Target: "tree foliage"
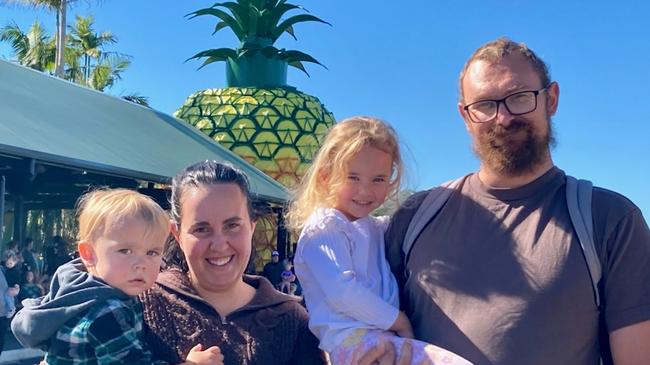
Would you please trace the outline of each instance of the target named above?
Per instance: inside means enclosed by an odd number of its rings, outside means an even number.
[[[117,44],[117,37],[109,32],[95,32],[93,17],[77,16],[74,24],[68,27],[70,31],[66,44],[65,61],[63,78],[70,81],[101,91],[106,91],[122,78],[123,73],[128,69],[131,63],[131,57],[124,54],[107,50],[107,46]],[[17,62],[22,65],[44,72],[53,73],[55,68],[55,39],[47,33],[36,20],[26,33],[14,22],[0,28],[0,41],[8,42],[11,46]],[[132,94],[122,98],[149,107],[148,98],[137,94]]]

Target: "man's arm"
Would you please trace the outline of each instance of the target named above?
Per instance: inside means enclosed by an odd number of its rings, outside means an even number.
[[[609,339],[613,359],[615,365],[643,365],[650,364],[650,321],[645,321],[639,323],[618,329],[609,334]]]

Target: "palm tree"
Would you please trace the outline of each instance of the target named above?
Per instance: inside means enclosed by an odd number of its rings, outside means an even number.
[[[83,77],[87,84],[90,82],[92,71],[97,68],[99,63],[103,62],[105,57],[104,47],[109,44],[116,44],[117,38],[110,32],[96,33],[93,28],[94,20],[92,16],[85,17],[77,16],[75,24],[69,27],[70,31],[68,43],[69,47],[73,49],[77,58],[81,57],[82,60],[81,65]],[[95,60],[98,64],[93,65],[91,61]]]
[[[100,91],[105,91],[105,89],[110,88],[118,81],[122,79],[122,73],[129,67],[131,62],[130,59],[125,56],[114,54],[110,55],[103,55],[99,61],[95,66],[86,81],[88,86]]]
[[[56,12],[56,27],[57,29],[55,39],[56,44],[55,45],[56,52],[55,59],[55,71],[54,73],[57,77],[64,78],[64,58],[66,39],[66,25],[67,5],[77,0],[0,0],[1,3],[9,4],[13,3],[36,8],[45,8]]]
[[[92,16],[85,17],[77,16],[75,24],[69,27],[68,48],[66,62],[69,67],[66,73],[66,78],[74,82],[79,83],[100,91],[106,91],[122,78],[122,74],[127,70],[131,63],[131,57],[117,52],[109,52],[104,49],[107,45],[117,43],[117,37],[109,31],[99,33],[94,30],[94,20]],[[136,94],[122,96],[122,98],[140,105],[149,106],[147,97]]]
[[[25,34],[16,23],[9,24],[0,29],[0,41],[5,41],[10,43],[18,62],[22,65],[41,71],[51,72],[54,70],[55,48],[54,39],[45,33],[39,22],[36,20]]]

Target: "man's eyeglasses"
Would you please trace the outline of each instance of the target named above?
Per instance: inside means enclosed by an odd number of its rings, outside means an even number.
[[[499,109],[499,105],[502,103],[511,115],[516,116],[526,114],[534,111],[537,107],[537,96],[542,92],[546,91],[549,85],[538,90],[517,92],[497,100],[481,100],[467,105],[463,108],[468,114],[471,120],[476,123],[483,123],[491,121],[497,116]]]

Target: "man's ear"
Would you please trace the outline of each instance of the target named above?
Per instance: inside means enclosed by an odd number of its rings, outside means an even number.
[[[547,93],[546,104],[547,112],[549,117],[554,116],[557,111],[559,103],[559,99],[560,93],[559,86],[557,82],[552,82],[547,88]]]
[[[94,250],[92,246],[89,242],[83,241],[78,243],[78,251],[81,259],[86,267],[93,267],[96,263],[96,256]]]
[[[465,126],[468,131],[470,131],[470,126],[469,115],[468,117],[467,112],[464,108],[464,107],[463,103],[459,102],[458,102],[457,106],[459,114],[460,114],[464,122]]]

